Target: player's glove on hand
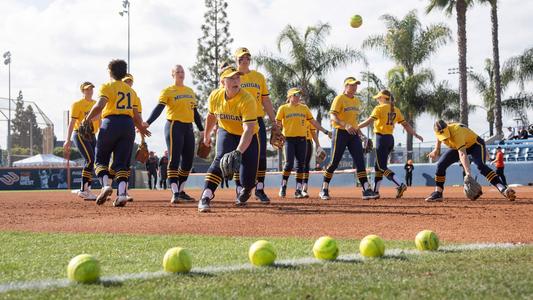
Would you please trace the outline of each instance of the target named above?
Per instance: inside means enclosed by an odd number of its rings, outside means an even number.
[[[208,146],[204,144],[202,139],[200,138],[199,140],[197,152],[197,156],[203,159],[207,159],[211,151],[211,146]]]
[[[148,159],[149,155],[149,153],[148,148],[143,136],[141,134],[141,141],[140,145],[139,145],[135,155],[135,159],[141,163],[145,164]]]
[[[272,127],[271,131],[270,142],[270,143],[274,148],[279,149],[283,148],[285,142],[285,138],[282,133],[280,129],[277,127]]]
[[[80,125],[78,128],[78,134],[83,140],[88,141],[92,141],[94,137],[94,133],[93,135],[94,129],[91,121],[84,120]]]
[[[465,196],[471,200],[475,200],[481,196],[482,194],[482,188],[480,184],[471,176],[467,174],[464,178],[464,190]]]
[[[222,173],[222,177],[225,178],[229,179],[233,178],[234,173],[238,172],[241,164],[242,158],[242,154],[238,150],[234,150],[230,152],[223,155],[220,161],[220,168]]]
[[[316,157],[315,159],[317,164],[322,164],[326,158],[327,154],[321,147],[318,147],[316,151]]]

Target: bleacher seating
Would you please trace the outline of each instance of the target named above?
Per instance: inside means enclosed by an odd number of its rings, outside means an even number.
[[[489,153],[490,160],[495,160],[496,149],[499,145],[501,147],[504,154],[504,161],[515,162],[520,162],[533,161],[533,137],[525,140],[506,140],[495,144],[487,145],[487,149]]]

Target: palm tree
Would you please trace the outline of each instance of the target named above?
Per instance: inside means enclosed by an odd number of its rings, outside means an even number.
[[[406,85],[400,84],[403,89],[410,89],[401,92],[402,104],[407,113],[405,118],[414,128],[415,124],[415,119],[422,111],[418,112],[425,105],[419,105],[421,99],[417,98],[421,93],[421,89],[426,83],[430,81],[428,70],[421,70],[418,75],[416,69],[434,54],[437,52],[438,48],[442,46],[451,40],[451,31],[445,24],[432,24],[424,28],[418,18],[415,10],[411,10],[403,19],[399,19],[391,15],[386,14],[380,17],[384,22],[387,29],[387,33],[371,36],[363,42],[363,48],[380,50],[384,56],[391,58],[401,69],[394,72],[397,79],[406,80]],[[408,158],[411,158],[413,139],[412,135],[407,134],[407,146]]]
[[[270,88],[273,98],[284,99],[287,87],[298,86],[303,90],[304,99],[310,107],[317,110],[317,121],[320,121],[329,109],[329,102],[324,98],[331,94],[331,88],[327,87],[324,79],[326,74],[338,67],[357,61],[366,62],[364,55],[358,51],[349,47],[343,48],[326,45],[325,40],[330,33],[331,25],[322,23],[308,27],[303,34],[296,28],[291,25],[287,25],[277,38],[277,47],[281,54],[286,47],[288,59],[276,57],[269,53],[260,54],[256,59],[257,63],[267,70],[272,84],[273,80],[278,83]]]
[[[435,7],[445,11],[447,15],[452,15],[454,8],[457,14],[458,40],[458,51],[459,57],[458,61],[459,65],[459,80],[460,102],[460,122],[468,126],[468,112],[467,89],[467,76],[466,59],[467,51],[466,28],[466,11],[468,6],[472,5],[473,0],[429,0],[429,4],[426,9],[427,13],[431,12]]]
[[[497,136],[503,137],[502,122],[502,109],[501,105],[502,83],[500,72],[499,46],[498,27],[498,17],[497,0],[477,0],[483,4],[489,3],[491,7],[492,38],[493,54],[493,65],[494,97],[495,100],[494,105],[494,113],[496,132]],[[492,137],[492,126],[491,124],[490,134]]]
[[[496,89],[496,66],[491,59],[486,59],[484,70],[487,76],[477,73],[469,72],[468,76],[470,81],[474,82],[474,86],[478,92],[482,96],[483,104],[482,106],[475,106],[484,109],[487,113],[487,121],[489,124],[489,135],[494,136],[494,126],[496,122],[496,134],[499,135],[497,127],[498,122],[497,117],[497,105],[498,105]],[[512,78],[512,72],[509,70],[505,70],[501,77],[501,93],[505,90]],[[502,127],[501,120],[499,126]],[[501,102],[500,104],[500,110],[501,108]],[[500,113],[500,119],[501,117],[501,111]],[[501,135],[503,135],[502,131]]]
[[[533,80],[533,47],[528,49],[527,49],[521,54],[517,56],[512,57],[508,60],[507,60],[505,64],[505,68],[511,69],[513,74],[514,80],[518,82],[521,90],[523,91],[525,86],[525,82]]]
[[[460,116],[460,105],[459,96],[458,92],[454,89],[450,88],[448,81],[443,81],[436,83],[434,83],[431,89],[426,91],[424,96],[427,102],[427,112],[432,115],[436,116],[438,119],[442,119],[448,121],[459,122]]]

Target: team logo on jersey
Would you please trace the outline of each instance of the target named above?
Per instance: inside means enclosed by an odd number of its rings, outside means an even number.
[[[240,116],[233,115],[220,113],[216,115],[219,120],[239,121],[242,122],[242,117]]]
[[[353,107],[348,107],[344,108],[345,113],[346,112],[350,111],[354,111],[359,112],[359,109],[357,107],[351,106]]]
[[[193,99],[193,96],[188,94],[185,94],[181,95],[176,95],[174,98],[174,100],[189,99]]]
[[[256,83],[252,82],[248,82],[250,83],[241,83],[241,88],[253,88],[260,89],[260,85]]]
[[[289,118],[298,117],[305,118],[306,115],[302,113],[292,113],[288,114],[284,117]]]

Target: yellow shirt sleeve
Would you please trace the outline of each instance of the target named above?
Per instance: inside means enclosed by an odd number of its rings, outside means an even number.
[[[401,123],[405,122],[405,119],[402,113],[399,108],[396,107],[396,121],[397,123]]]
[[[103,84],[100,88],[99,94],[99,98],[106,98],[107,100],[111,99],[114,95],[113,96],[113,91],[110,85],[108,84]]]
[[[460,133],[462,132],[457,132],[453,137],[453,141],[457,148],[458,151],[464,147],[465,147],[466,143],[464,134]]]
[[[314,118],[310,110],[307,106],[305,106],[306,112],[305,111],[306,116],[306,120],[309,121],[309,120],[313,120]]]
[[[262,74],[261,77],[261,95],[263,96],[267,96],[269,95],[269,91],[267,86],[265,77]]]
[[[79,105],[76,105],[76,103],[73,103],[71,106],[71,118],[78,119],[79,119],[80,115]]]
[[[343,107],[342,103],[341,98],[340,96],[337,96],[334,100],[332,104],[330,109],[330,113],[333,113],[338,114],[342,112],[343,111]]]
[[[167,105],[168,102],[167,89],[163,89],[160,94],[159,99],[159,103],[166,105]]]
[[[380,111],[379,106],[376,106],[373,110],[370,116],[372,118],[376,120],[380,119]]]
[[[257,119],[257,107],[255,99],[252,98],[254,97],[247,97],[246,101],[242,101],[240,109],[240,115],[241,113],[243,123],[246,122],[255,122]]]
[[[212,92],[211,93],[208,98],[208,112],[211,114],[215,114],[215,98],[214,96],[217,90],[216,90]]]
[[[282,121],[284,117],[284,107],[283,105],[279,107],[276,115],[276,120],[278,121]]]

